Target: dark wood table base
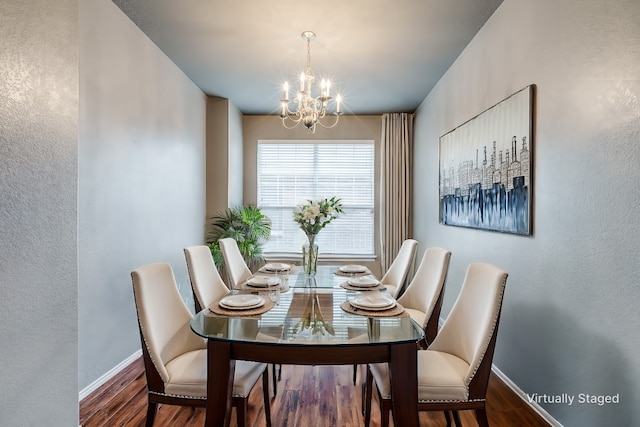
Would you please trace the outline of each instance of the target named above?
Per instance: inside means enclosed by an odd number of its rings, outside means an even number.
[[[417,386],[417,355],[416,342],[330,346],[326,345],[250,343],[208,339],[208,371],[206,421],[204,425],[214,427],[225,425],[230,419],[235,360],[248,360],[269,363],[303,365],[344,365],[388,362],[390,367],[392,401],[396,425],[407,427],[418,427]],[[226,383],[228,387],[221,386]]]

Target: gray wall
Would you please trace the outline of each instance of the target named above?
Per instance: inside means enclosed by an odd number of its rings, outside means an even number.
[[[474,260],[494,263],[510,272],[494,364],[526,392],[553,395],[587,393],[598,395],[621,394],[618,405],[546,404],[542,407],[566,426],[635,425],[640,417],[640,365],[636,359],[640,351],[639,317],[640,189],[640,4],[636,0],[602,1],[506,0],[420,106],[415,121],[415,237],[426,245],[439,245],[453,250],[442,316],[446,316],[460,288],[466,266]],[[534,234],[528,237],[438,225],[438,137],[529,84],[537,85],[534,154]]]
[[[203,242],[205,215],[205,96],[110,0],[80,1],[80,102],[78,263],[79,267],[79,385],[81,390],[141,348],[131,287],[130,272],[138,266],[152,262],[168,262],[172,264],[184,298],[193,305],[182,247]]]
[[[0,2],[0,351],[0,426],[77,425],[77,290],[78,285],[76,214],[78,155],[77,135],[78,115],[77,1],[57,1],[38,0],[27,2]]]

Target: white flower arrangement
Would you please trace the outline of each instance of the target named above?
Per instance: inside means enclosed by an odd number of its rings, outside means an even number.
[[[294,220],[299,223],[300,227],[308,236],[318,234],[321,229],[338,217],[338,214],[343,213],[342,206],[340,199],[333,197],[329,199],[325,198],[317,201],[308,200],[308,203],[297,206],[293,213]]]

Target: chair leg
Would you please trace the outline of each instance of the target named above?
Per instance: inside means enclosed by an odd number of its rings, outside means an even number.
[[[364,417],[365,411],[365,402],[366,388],[366,384],[364,381],[361,385],[361,412]]]
[[[280,365],[277,366],[279,366],[278,375],[278,380],[281,380],[282,367],[281,363]]]
[[[277,365],[273,364],[271,366],[272,375],[273,387],[273,391],[274,399],[277,395],[277,377],[276,379],[277,374],[276,370],[276,366]]]
[[[152,427],[154,423],[155,418],[157,411],[158,403],[154,402],[152,402],[149,398],[148,403],[148,407],[146,417],[146,421],[145,426],[148,427]]]
[[[379,398],[379,405],[381,413],[381,427],[388,427],[389,425],[389,414],[391,411],[391,400],[389,399],[383,399],[380,394],[378,394]]]
[[[452,411],[453,417],[454,422],[456,427],[462,427],[462,424],[459,417],[459,413],[457,410],[453,410],[455,411]],[[488,427],[488,423],[487,425],[484,427]],[[482,425],[479,427],[483,427]]]
[[[451,417],[449,411],[446,411],[445,409],[444,414],[446,421],[446,427],[451,427]]]
[[[246,423],[246,416],[248,403],[248,399],[249,398],[245,397],[243,398],[239,398],[236,405],[237,421],[237,426],[240,427],[245,427]]]
[[[366,373],[365,388],[365,392],[364,403],[365,407],[364,418],[364,423],[365,427],[369,427],[371,414],[371,406],[372,394],[373,378],[372,374],[368,365],[367,366]]]
[[[476,417],[479,427],[489,427],[488,419],[487,416],[486,412],[486,408],[481,408],[483,409],[476,409],[475,412]]]
[[[268,382],[269,377],[267,371],[262,374],[263,382],[262,387],[263,385],[264,406],[266,422],[266,427],[271,427],[270,401],[268,387],[269,389],[269,380]],[[275,373],[275,364],[273,367]],[[275,379],[275,374],[274,376]]]
[[[353,384],[356,385],[357,374],[358,366],[359,365],[355,364],[353,366]]]

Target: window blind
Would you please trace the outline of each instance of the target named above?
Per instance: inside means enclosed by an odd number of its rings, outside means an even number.
[[[265,253],[297,254],[306,240],[305,235],[293,219],[293,209],[306,201],[334,197],[340,198],[345,212],[320,232],[316,240],[321,249],[320,257],[328,255],[374,255],[374,141],[307,141],[299,140],[294,141],[259,141],[257,161],[258,166],[257,175],[258,206],[272,220],[272,235],[263,248]]]

